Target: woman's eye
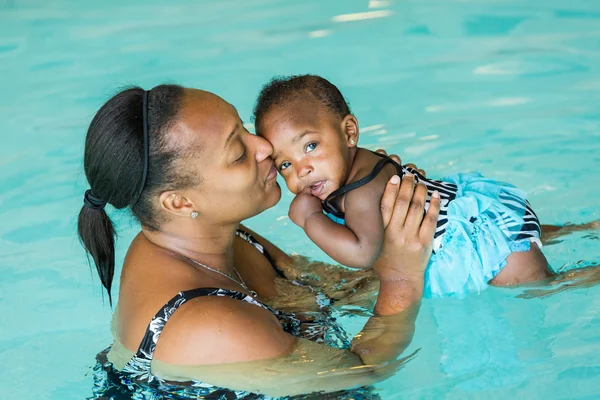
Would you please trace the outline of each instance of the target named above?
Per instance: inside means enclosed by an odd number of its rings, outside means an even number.
[[[317,144],[316,142],[312,142],[308,144],[305,149],[305,152],[310,152],[314,151],[317,146]]]
[[[280,165],[279,170],[282,171],[283,171],[283,170],[288,168],[291,164],[288,162],[284,162]]]
[[[238,157],[235,161],[235,163],[239,163],[243,162],[246,156],[246,150],[245,147],[240,157]]]

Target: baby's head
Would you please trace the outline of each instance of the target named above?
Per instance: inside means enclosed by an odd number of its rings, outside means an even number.
[[[269,140],[274,148],[273,157],[278,170],[285,180],[289,190],[295,194],[306,191],[323,200],[333,191],[344,185],[354,158],[359,135],[358,120],[351,114],[348,104],[336,86],[323,78],[312,75],[295,76],[275,78],[263,87],[259,95],[254,111],[254,119],[257,134]]]

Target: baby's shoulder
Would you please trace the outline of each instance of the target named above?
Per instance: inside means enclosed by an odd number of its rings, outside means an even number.
[[[393,175],[398,173],[396,164],[389,159],[378,172],[374,170],[380,162],[385,159],[369,150],[360,148],[355,159],[353,166],[354,171],[352,181],[357,181],[366,177],[373,173],[377,174],[372,180],[379,182],[383,181],[384,186]]]
[[[391,162],[384,164],[380,170],[375,169],[377,165],[382,158],[365,149],[363,154],[357,154],[353,168],[352,178],[349,183],[358,182],[362,180],[369,181],[347,193],[353,197],[363,196],[367,194],[376,198],[382,195],[384,191],[388,181],[393,175],[397,173],[395,165]]]

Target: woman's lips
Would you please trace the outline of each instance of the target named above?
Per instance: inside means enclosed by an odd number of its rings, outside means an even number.
[[[319,197],[323,192],[326,182],[324,181],[318,181],[316,182],[311,184],[310,187],[310,191],[312,196]]]
[[[266,182],[272,180],[277,177],[277,169],[275,168],[275,164],[273,163],[265,181]]]

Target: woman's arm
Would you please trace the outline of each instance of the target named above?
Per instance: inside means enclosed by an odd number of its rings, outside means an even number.
[[[359,340],[353,343],[353,351],[361,355],[361,359],[366,363],[379,363],[393,359],[410,344],[414,330],[414,323],[423,293],[424,283],[424,273],[431,255],[433,235],[437,226],[440,204],[439,194],[434,192],[427,212],[424,217],[424,207],[427,195],[427,188],[422,184],[414,185],[414,177],[408,173],[399,185],[399,176],[393,176],[383,196],[381,204],[382,217],[386,228],[381,257],[373,267],[380,277],[380,289],[374,311],[375,316],[368,321],[366,326],[381,326],[379,335],[374,338],[358,336]],[[393,208],[389,205],[393,198]]]
[[[382,215],[387,225],[381,258],[374,267],[381,278],[381,288],[375,309],[375,316],[368,321],[363,331],[353,340],[351,351],[336,350],[327,346],[315,345],[295,362],[295,377],[281,375],[277,369],[269,368],[261,370],[254,368],[256,381],[251,380],[232,388],[271,393],[275,390],[266,384],[262,385],[259,376],[264,373],[273,376],[278,384],[286,386],[288,394],[336,390],[371,384],[387,377],[396,370],[386,363],[393,362],[411,341],[423,287],[423,276],[429,257],[439,209],[439,200],[433,197],[426,218],[422,218],[427,190],[421,184],[414,189],[414,181],[410,177],[399,184],[399,179],[393,180],[388,186],[382,200]],[[300,341],[284,331],[272,313],[260,307],[227,298],[205,298],[191,301],[174,314],[163,332],[156,354],[157,360],[176,365],[195,365],[257,362],[267,360],[266,364],[271,366],[283,357],[294,355]],[[323,360],[323,353],[334,357],[335,363]],[[331,369],[340,369],[348,373],[337,376]],[[293,387],[286,384],[300,379],[302,384]],[[335,380],[319,378],[326,374],[335,375]],[[232,375],[240,365],[230,365],[229,371]],[[207,381],[201,375],[193,378]]]
[[[193,351],[211,352],[212,359],[201,364],[197,362],[170,362],[156,356],[153,362],[153,373],[158,377],[171,380],[186,380],[193,379],[213,385],[236,390],[244,390],[276,397],[319,392],[331,392],[374,384],[394,374],[405,360],[396,360],[378,364],[366,365],[355,352],[315,343],[305,339],[297,339],[286,333],[275,322],[266,310],[247,304],[242,304],[237,313],[234,309],[212,309],[199,302],[196,307],[204,309],[202,321],[205,329],[210,328],[215,331],[212,342],[208,341],[209,337],[201,332],[190,332],[183,339],[192,341],[199,346]],[[364,329],[362,333],[380,335],[378,327]],[[213,327],[213,319],[227,319],[220,321]],[[234,332],[237,336],[229,336],[226,331]],[[383,343],[386,337],[374,339]],[[228,359],[227,363],[221,362],[220,357]],[[181,306],[178,313],[190,305]],[[413,319],[414,315],[407,315],[405,319]],[[161,341],[166,339],[166,327]],[[403,330],[396,327],[396,332]],[[387,327],[389,332],[392,324]],[[224,301],[229,299],[219,298]]]
[[[240,225],[241,228],[251,234],[257,241],[269,254],[273,260],[276,264],[283,263],[289,264],[292,263],[292,258],[271,242],[254,231],[244,225]]]

